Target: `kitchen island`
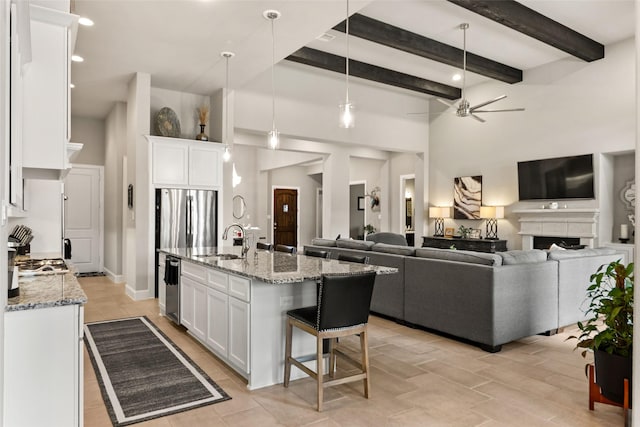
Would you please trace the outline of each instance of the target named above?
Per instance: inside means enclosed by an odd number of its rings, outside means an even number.
[[[73,273],[25,276],[19,278],[20,295],[8,299],[5,309],[4,422],[5,426],[83,426],[83,364],[82,333],[84,308],[87,298]]]
[[[201,248],[197,249],[169,248],[160,249],[161,256],[172,255],[181,259],[180,322],[198,340],[240,374],[248,380],[248,389],[255,389],[283,382],[286,311],[316,304],[317,281],[324,275],[339,274],[356,274],[366,271],[375,271],[379,274],[392,274],[396,272],[395,268],[353,263],[307,256],[251,249],[245,258],[227,259],[240,255],[240,247],[224,248],[225,255],[217,256],[216,248]],[[315,340],[311,335],[295,330],[293,354],[297,356],[315,353]],[[163,274],[159,273],[159,290],[162,308]],[[292,373],[292,378],[306,376],[296,368]]]

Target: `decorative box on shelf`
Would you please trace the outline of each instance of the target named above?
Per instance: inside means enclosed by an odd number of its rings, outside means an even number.
[[[444,249],[448,249],[453,248],[461,250],[466,250],[491,253],[506,251],[507,249],[507,240],[473,239],[452,238],[444,237],[437,237],[423,236],[423,240],[422,247],[430,247]]]

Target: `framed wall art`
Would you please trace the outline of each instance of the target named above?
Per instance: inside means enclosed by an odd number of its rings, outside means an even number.
[[[469,176],[465,177],[458,177],[454,178],[454,219],[480,219],[480,207],[482,203],[482,176]]]

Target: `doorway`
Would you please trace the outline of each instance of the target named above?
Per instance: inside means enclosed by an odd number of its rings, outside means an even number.
[[[415,195],[415,177],[414,173],[409,175],[400,175],[400,199],[399,203],[400,209],[400,231],[405,234],[406,239],[409,246],[414,246],[415,238],[415,211],[414,207]]]
[[[298,189],[292,188],[274,188],[273,193],[273,242],[275,246],[279,244],[297,247],[298,239]]]
[[[64,226],[64,237],[71,241],[71,260],[80,273],[97,272],[103,272],[103,190],[102,186],[104,170],[102,166],[82,165],[74,165],[64,180],[65,205]]]
[[[350,185],[349,208],[350,221],[349,224],[349,237],[353,239],[364,240],[365,210],[365,206],[366,206],[364,197],[365,193],[365,182],[352,182]]]

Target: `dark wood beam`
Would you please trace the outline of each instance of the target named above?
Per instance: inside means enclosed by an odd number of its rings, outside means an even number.
[[[463,50],[428,38],[423,36],[360,14],[355,14],[350,17],[349,24],[349,33],[354,36],[409,53],[460,68],[463,68]],[[510,83],[522,82],[522,70],[467,52],[467,70],[487,77]],[[345,23],[344,21],[333,28],[338,31],[345,32]]]
[[[467,9],[559,49],[572,55],[589,62],[604,58],[604,46],[597,42],[513,0],[447,0],[452,3]]]
[[[436,82],[369,64],[351,59],[349,59],[349,63],[350,75],[356,77],[431,95],[441,98],[452,100],[461,98],[461,90],[455,87]],[[346,65],[346,58],[307,47],[303,47],[284,59],[343,74],[345,73]]]

